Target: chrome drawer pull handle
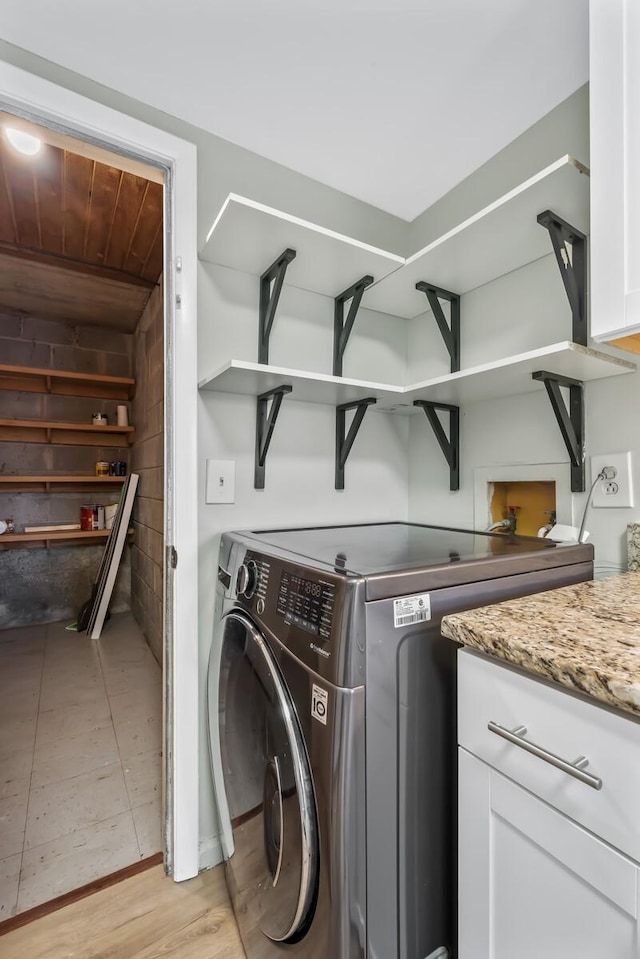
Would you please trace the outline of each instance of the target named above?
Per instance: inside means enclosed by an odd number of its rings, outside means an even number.
[[[535,744],[524,739],[527,730],[527,726],[519,726],[512,730],[506,728],[492,721],[488,722],[488,730],[570,775],[594,789],[598,790],[602,789],[602,779],[594,775],[583,771],[590,761],[586,757],[580,756],[572,763],[554,754]]]

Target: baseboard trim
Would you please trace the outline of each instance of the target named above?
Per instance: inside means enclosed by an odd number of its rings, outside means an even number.
[[[163,853],[158,853],[151,856],[85,885],[9,918],[0,923],[0,936],[6,934],[99,891],[145,871],[164,862]]]

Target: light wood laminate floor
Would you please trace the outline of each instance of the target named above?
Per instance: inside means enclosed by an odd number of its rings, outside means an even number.
[[[176,883],[166,877],[162,866],[157,866],[0,937],[0,955],[5,959],[140,959],[246,959],[226,890],[223,867],[218,867],[186,882]]]
[[[130,612],[111,616],[100,640],[92,641],[85,635],[67,631],[63,622],[0,631],[0,921],[132,864],[161,850],[161,775],[162,697],[161,672]]]

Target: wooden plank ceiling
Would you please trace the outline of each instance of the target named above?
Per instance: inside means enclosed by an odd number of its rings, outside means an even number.
[[[163,269],[163,183],[149,179],[71,149],[77,141],[55,135],[64,145],[44,141],[40,152],[31,158],[17,152],[2,135],[0,139],[0,305],[74,323],[95,323],[131,333]],[[47,131],[0,113],[0,126],[18,125],[46,139]],[[83,276],[81,295],[74,296],[72,274]],[[95,303],[101,302],[101,309],[95,311],[86,296],[95,290]],[[113,298],[113,314],[109,322],[109,303]]]

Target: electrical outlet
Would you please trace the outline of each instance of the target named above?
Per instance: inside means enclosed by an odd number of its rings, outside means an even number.
[[[598,474],[605,467],[611,467],[614,473],[597,482],[593,490],[592,503],[593,508],[627,508],[633,506],[633,486],[631,456],[630,451],[621,453],[601,454],[591,457],[591,477],[593,482]]]
[[[206,459],[206,482],[205,503],[210,504],[229,504],[235,502],[235,461],[223,461],[211,459]]]

